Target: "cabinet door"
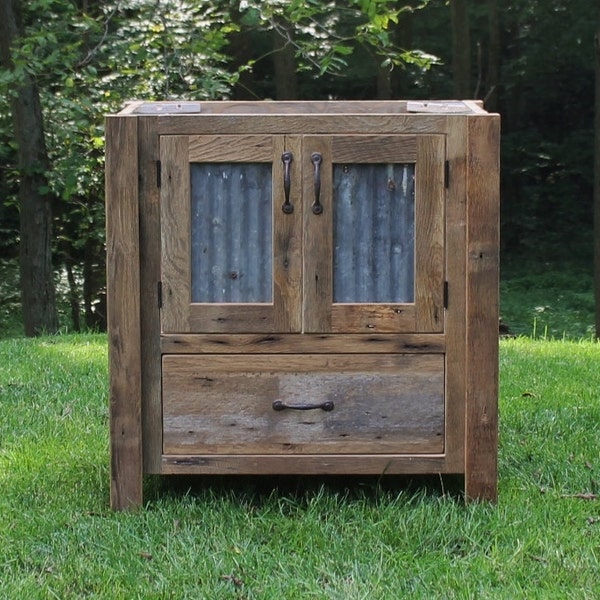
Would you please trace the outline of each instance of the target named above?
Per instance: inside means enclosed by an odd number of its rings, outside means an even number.
[[[304,136],[303,142],[304,230],[304,331],[309,332],[442,332],[444,324],[444,180],[445,138],[441,135],[336,135],[332,136]]]
[[[166,333],[209,332],[288,332],[301,330],[301,207],[299,149],[299,138],[268,135],[199,135],[195,136],[164,136],[160,138],[161,182],[162,329]]]

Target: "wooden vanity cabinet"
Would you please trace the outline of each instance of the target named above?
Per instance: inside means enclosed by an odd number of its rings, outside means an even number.
[[[111,504],[117,510],[141,504],[143,474],[458,474],[464,476],[466,497],[493,500],[496,496],[498,277],[498,119],[473,102],[392,102],[280,102],[136,103],[106,119],[106,170],[111,430]]]

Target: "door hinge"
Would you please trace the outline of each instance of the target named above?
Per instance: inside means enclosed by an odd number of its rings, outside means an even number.
[[[163,282],[159,281],[157,283],[157,297],[158,309],[162,309],[163,304],[162,283]]]
[[[161,187],[162,179],[162,174],[161,161],[157,159],[156,164],[156,184],[159,189]]]
[[[450,164],[448,160],[446,160],[444,166],[444,187],[447,188],[449,187],[450,171]]]
[[[443,305],[446,310],[448,308],[449,292],[449,286],[448,281],[444,281],[443,294]]]

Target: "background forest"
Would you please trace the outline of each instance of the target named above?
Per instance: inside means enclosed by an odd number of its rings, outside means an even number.
[[[103,115],[118,111],[127,100],[202,99],[426,99],[477,98],[502,115],[502,269],[527,288],[526,273],[547,271],[558,262],[571,276],[564,285],[590,292],[593,260],[594,36],[597,25],[597,3],[590,0],[417,0],[398,2],[383,0],[267,0],[109,0],[0,0],[0,319],[4,320],[3,332],[24,328],[14,307],[22,305],[26,335],[57,331],[105,328],[105,293]]]

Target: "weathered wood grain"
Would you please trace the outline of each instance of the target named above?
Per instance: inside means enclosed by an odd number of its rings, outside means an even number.
[[[445,312],[446,354],[446,388],[447,426],[446,447],[449,464],[453,465],[454,473],[464,473],[465,465],[465,407],[466,385],[466,297],[465,288],[466,266],[466,230],[467,192],[466,179],[467,175],[466,154],[468,131],[466,116],[451,119],[447,141],[447,158],[449,165],[449,177],[446,206],[446,276],[449,285],[448,294],[448,306]]]
[[[348,136],[337,135],[332,137],[331,149],[334,162],[339,163],[402,163],[415,162],[417,157],[417,137],[405,135],[358,135]]]
[[[469,117],[467,161],[468,166],[467,253],[467,299],[466,326],[467,330],[466,381],[466,438],[465,493],[468,498],[475,499],[497,500],[497,433],[498,373],[498,286],[499,264],[499,116]]]
[[[303,266],[303,332],[327,332],[331,330],[332,281],[332,257],[333,253],[332,232],[333,207],[332,202],[332,163],[331,138],[326,136],[305,136],[303,140],[302,157],[304,207],[303,224],[304,243]],[[315,168],[311,160],[312,153],[318,153],[323,157],[319,171],[320,183],[320,200],[323,210],[321,214],[314,214],[311,208],[315,202]]]
[[[300,332],[302,328],[302,281],[303,241],[302,228],[304,204],[302,186],[302,153],[301,136],[279,136],[275,141],[273,169],[273,298],[274,310],[272,330],[278,332]],[[290,152],[292,156],[289,175],[290,182],[289,201],[293,208],[293,212],[287,214],[282,208],[285,202],[284,185],[284,166],[282,158],[284,152]]]
[[[159,154],[159,140],[156,131],[156,119],[152,118],[139,119],[138,133],[139,163],[139,226],[141,299],[140,305],[141,313],[142,407],[142,436],[144,473],[159,473],[161,468],[162,442],[162,406],[161,387],[160,316],[158,292],[158,284],[161,276],[160,235],[160,192],[157,182],[157,166],[156,161]]]
[[[416,353],[439,354],[445,352],[445,334],[439,334],[305,334],[301,335],[291,334],[250,334],[226,335],[208,334],[170,335],[166,334],[161,337],[161,349],[164,354],[193,354],[271,354],[280,353],[284,354],[319,353],[373,353],[377,354],[406,353]]]
[[[233,136],[221,135],[208,135],[204,136],[189,136],[189,162],[271,162],[273,158],[273,149],[274,137],[270,135],[237,135]]]
[[[190,263],[191,257],[190,218],[190,173],[188,157],[189,151],[188,136],[162,136],[160,140],[161,194],[160,200],[161,212],[161,250],[162,272],[162,330],[166,332],[183,332],[190,331],[189,309],[191,301]]]
[[[358,113],[339,116],[328,114],[305,114],[297,113],[264,115],[260,114],[238,114],[223,115],[210,114],[190,115],[172,115],[159,117],[159,135],[197,135],[210,134],[221,135],[244,134],[280,134],[284,132],[288,134],[314,135],[319,134],[372,134],[378,131],[387,135],[396,134],[444,134],[447,120],[446,115],[378,114]]]
[[[331,307],[332,321],[331,331],[335,333],[370,333],[413,332],[417,331],[416,322],[416,312],[414,304],[366,304],[335,304]]]
[[[142,500],[142,468],[141,365],[139,242],[138,199],[138,165],[137,120],[131,117],[111,117],[106,120],[107,149],[106,154],[107,249],[107,276],[109,348],[111,467],[111,506],[117,510],[129,509],[140,505]]]
[[[324,453],[336,451],[340,453],[442,453],[444,446],[444,379],[443,356],[439,355],[310,355],[281,357],[273,355],[196,357],[188,355],[163,356],[163,404],[164,450],[166,454],[189,453]],[[333,402],[334,410],[273,410],[273,401],[281,401],[292,406]]]
[[[243,455],[204,455],[194,454],[180,455],[164,455],[162,471],[164,475],[177,474],[207,475],[240,474],[269,475],[273,474],[304,475],[330,475],[334,474],[355,475],[397,475],[434,473],[439,474],[456,472],[448,467],[447,458],[442,455],[433,455],[361,454],[355,455],[331,454]]]
[[[439,332],[444,330],[444,308],[443,303],[445,262],[445,199],[444,180],[445,140],[443,136],[419,136],[418,141],[418,154],[416,167],[415,230],[416,259],[415,280],[415,289],[416,331]]]

